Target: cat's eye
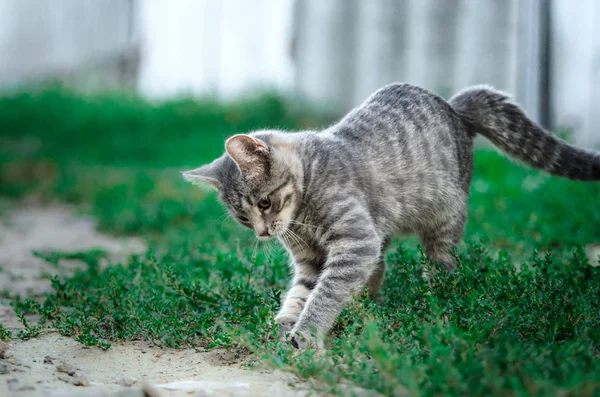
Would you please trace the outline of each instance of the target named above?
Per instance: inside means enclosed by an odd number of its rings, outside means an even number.
[[[260,199],[257,204],[259,208],[263,209],[267,209],[271,206],[271,202],[269,198],[267,197]]]

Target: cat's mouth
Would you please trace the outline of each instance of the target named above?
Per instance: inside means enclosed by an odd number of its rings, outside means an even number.
[[[256,227],[255,230],[255,234],[258,239],[262,240],[266,240],[280,235],[285,229],[283,229],[281,224],[276,224],[271,227],[266,228],[261,231],[262,230],[256,230]]]
[[[273,235],[268,230],[264,230],[263,232],[259,234],[257,233],[256,235],[258,239],[262,240],[266,240],[272,237]]]

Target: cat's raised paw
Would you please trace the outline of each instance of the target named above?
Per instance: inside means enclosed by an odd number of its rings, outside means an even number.
[[[324,344],[322,339],[314,336],[309,333],[298,331],[293,331],[288,334],[287,338],[293,347],[297,349],[324,349]]]
[[[297,320],[296,318],[283,318],[279,317],[278,319],[276,316],[275,320],[278,325],[279,329],[279,334],[281,339],[284,340],[286,339],[286,335],[290,333],[295,325],[295,324]]]

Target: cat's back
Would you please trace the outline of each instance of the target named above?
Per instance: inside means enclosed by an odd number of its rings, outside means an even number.
[[[347,114],[331,131],[361,165],[369,171],[370,177],[382,178],[386,174],[389,180],[403,181],[410,177],[415,181],[413,185],[426,183],[440,187],[442,180],[453,181],[467,192],[472,170],[472,140],[458,115],[448,102],[433,92],[410,84],[390,84],[373,93],[364,103]]]
[[[384,139],[388,137],[422,134],[443,134],[448,130],[454,135],[467,134],[459,117],[450,104],[438,95],[426,89],[406,83],[395,83],[383,87],[366,99],[362,104],[351,111],[336,125],[334,134],[342,138],[354,140]]]

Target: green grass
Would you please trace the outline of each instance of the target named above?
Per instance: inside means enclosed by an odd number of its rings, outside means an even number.
[[[54,293],[35,297],[9,297],[26,323],[28,314],[41,314],[39,323],[27,322],[24,330],[13,336],[0,326],[0,338],[33,338],[51,327],[87,345],[108,349],[113,341],[144,339],[161,346],[206,348],[219,347],[247,349],[281,367],[318,381],[319,387],[339,392],[340,383],[348,382],[389,395],[600,395],[600,267],[591,267],[582,247],[600,243],[600,184],[586,184],[557,179],[516,165],[491,150],[478,150],[465,243],[456,251],[461,263],[455,275],[425,281],[419,274],[427,263],[413,238],[398,242],[388,255],[389,272],[377,301],[359,298],[344,311],[328,340],[326,352],[307,351],[296,354],[289,346],[279,343],[273,318],[290,275],[284,250],[274,244],[254,251],[254,237],[226,218],[214,195],[182,182],[178,171],[205,163],[221,153],[225,137],[238,132],[267,127],[305,128],[317,125],[323,120],[305,111],[294,110],[277,96],[268,95],[227,104],[190,100],[153,104],[122,95],[83,97],[58,89],[32,94],[23,94],[0,99],[0,194],[6,197],[70,202],[97,217],[100,230],[118,235],[139,234],[148,240],[149,252],[106,268],[98,266],[106,252],[39,252],[35,254],[59,267],[61,258],[79,259],[88,265],[70,277],[53,277]]]

